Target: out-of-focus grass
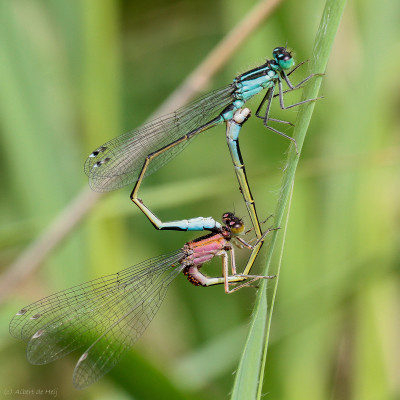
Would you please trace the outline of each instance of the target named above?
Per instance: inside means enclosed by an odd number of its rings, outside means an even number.
[[[266,367],[264,392],[277,399],[395,399],[399,397],[398,363],[399,197],[399,49],[398,2],[366,0],[348,3],[321,90],[325,98],[316,107],[298,169],[273,321],[271,341]],[[243,2],[146,2],[139,7],[133,2],[104,2],[26,1],[0,3],[0,83],[1,197],[0,259],[4,268],[35,238],[86,183],[81,167],[88,153],[104,141],[140,124],[204,57],[247,8]],[[221,288],[193,288],[181,277],[174,283],[162,309],[132,353],[104,379],[84,392],[75,392],[71,385],[72,370],[77,354],[44,367],[28,365],[23,346],[8,336],[7,325],[12,314],[20,307],[64,287],[106,273],[113,272],[150,257],[177,248],[194,235],[174,232],[157,232],[129,202],[129,187],[108,195],[95,208],[87,221],[57,249],[30,283],[16,290],[0,311],[0,389],[33,388],[58,388],[58,398],[157,398],[161,386],[163,398],[226,399],[245,336],[255,292],[249,288],[227,297]],[[165,220],[201,215],[218,217],[226,209],[245,215],[221,128],[205,133],[171,163],[145,182],[141,195]],[[237,74],[269,57],[273,47],[287,43],[296,51],[296,60],[308,59],[324,3],[320,1],[286,1],[251,38],[213,82],[212,88],[226,84]],[[240,143],[260,215],[267,216],[275,209],[287,142],[264,130],[254,117],[243,131]],[[275,116],[295,121],[296,111],[282,113],[274,107]],[[206,270],[219,274],[220,267],[217,263]]]

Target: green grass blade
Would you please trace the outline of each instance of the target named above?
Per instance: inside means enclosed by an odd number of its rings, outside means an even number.
[[[237,371],[232,392],[231,399],[260,399],[262,392],[263,376],[270,330],[271,318],[268,318],[266,290],[268,289],[264,280],[258,292],[248,336]],[[321,72],[325,71],[334,40],[336,35],[346,2],[345,0],[327,0],[316,37],[310,69],[314,72]],[[277,226],[281,225],[284,214],[292,189],[300,154],[311,118],[315,103],[310,103],[300,107],[294,133],[299,151],[297,155],[292,146],[289,153],[287,167],[283,178],[280,196],[275,215],[275,221]],[[314,78],[306,87],[303,92],[303,99],[316,98],[321,84],[321,78]],[[265,273],[267,276],[273,252],[277,239],[276,231],[271,237],[270,249],[266,263]],[[274,292],[276,293],[276,286],[279,280],[275,280]]]

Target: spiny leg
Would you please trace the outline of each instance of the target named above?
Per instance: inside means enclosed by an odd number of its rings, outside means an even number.
[[[313,99],[307,99],[285,107],[283,96],[284,93],[295,90],[310,79],[315,76],[324,75],[322,74],[312,74],[303,80],[299,83],[297,85],[293,86],[290,81],[286,74],[282,71],[281,76],[284,78],[290,89],[287,91],[283,91],[282,82],[280,78],[278,81],[278,85],[280,108],[284,110],[290,109],[306,103],[313,102],[317,100],[323,98],[321,97]],[[294,143],[296,152],[298,155],[298,148],[297,143],[295,139],[267,125],[266,124],[268,120],[268,116],[266,113],[264,121],[264,125],[271,130],[286,138],[290,140]],[[273,100],[271,96],[270,102]]]
[[[278,81],[280,107],[282,110],[286,110],[306,103],[313,102],[317,100],[323,98],[321,97],[320,97],[312,99],[307,99],[285,107],[284,103],[283,94],[289,92],[283,90],[281,78]],[[283,71],[282,70],[281,75],[281,76],[285,81],[289,87],[289,91],[291,91],[295,90],[299,88],[306,82],[310,79],[316,76],[322,76],[325,74],[317,73],[311,74],[296,85],[293,85],[290,81],[287,74]],[[290,73],[294,72],[295,69],[290,72]]]
[[[311,99],[307,99],[291,105],[287,106],[284,105],[283,95],[283,91],[282,82],[281,80],[278,81],[279,93],[280,107],[282,110],[286,110],[300,105],[303,104],[316,101],[317,100],[322,98],[322,97]],[[293,87],[292,91],[293,90],[294,90],[298,87]],[[300,83],[300,84],[301,85],[303,82]]]
[[[271,104],[273,98],[279,96],[279,94],[275,95],[274,96],[275,87],[272,87],[267,90],[267,92],[260,103],[257,109],[255,114],[257,118],[263,119],[264,123],[265,126],[267,120],[290,125],[295,126],[291,122],[273,118],[270,118],[269,115]],[[268,100],[265,113],[261,116],[260,112],[263,106],[267,100]],[[290,91],[292,90],[287,90]]]
[[[274,96],[275,87],[270,87],[267,92],[256,111],[256,116],[259,118],[263,119],[264,126],[268,129],[293,142],[295,146],[296,150],[296,153],[298,153],[297,143],[295,139],[274,128],[269,125],[268,126],[268,121],[273,120],[272,118],[269,118],[269,114],[272,102],[272,100]],[[262,107],[267,100],[267,102],[266,109],[264,115],[260,115],[260,111]],[[292,125],[294,125],[286,121],[277,120],[279,121],[277,122],[286,123]],[[281,93],[279,90],[279,94]]]
[[[265,127],[282,136],[290,140],[294,143],[296,149],[296,153],[298,153],[297,143],[295,139],[272,127],[268,125],[268,121],[273,121],[275,119],[269,118],[269,114],[272,101],[273,97],[279,96],[280,102],[280,108],[285,110],[310,102],[317,100],[321,98],[309,99],[287,106],[284,105],[283,94],[290,92],[299,88],[305,83],[313,77],[325,75],[317,73],[310,75],[297,84],[293,85],[288,77],[302,65],[308,61],[303,61],[295,67],[287,74],[282,70],[280,74],[282,79],[284,79],[290,89],[284,91],[282,87],[282,83],[281,79],[278,79],[278,95],[274,95],[275,87],[271,87],[267,92],[260,104],[256,112],[256,116],[263,119]],[[260,111],[262,107],[267,100],[266,110],[264,115],[260,115]],[[287,121],[277,120],[275,122],[284,123],[288,123]]]
[[[200,272],[197,267],[191,268],[191,272],[187,274],[191,276],[193,281],[205,287],[213,286],[221,284],[225,284],[224,285],[225,292],[229,294],[242,288],[250,285],[254,282],[260,279],[271,279],[275,278],[275,275],[270,276],[252,275],[239,274],[235,274],[234,271],[236,271],[235,262],[235,257],[233,251],[233,247],[228,250],[224,250],[219,254],[222,258],[223,270],[223,277],[207,277]],[[227,252],[230,251],[230,256],[233,274],[229,276],[229,265]],[[240,283],[241,282],[245,282],[233,288],[234,289],[230,289],[230,286],[234,284]]]
[[[235,237],[236,240],[244,247],[251,250],[254,250],[259,243],[263,242],[266,236],[272,231],[276,231],[280,229],[279,227],[277,228],[269,228],[264,232],[263,233],[261,237],[257,239],[254,245],[251,244],[240,237]]]
[[[272,279],[276,278],[276,275],[263,276],[251,275],[242,275],[245,279],[249,279],[251,280],[246,280],[245,282],[236,286],[232,289],[230,289],[225,293],[230,294],[242,288],[251,286],[253,283],[261,279]],[[230,282],[231,285],[238,282]]]
[[[306,60],[302,61],[296,65],[293,69],[286,74],[288,76],[289,76],[294,72],[300,67],[305,64],[309,62],[311,60]]]
[[[229,272],[228,259],[226,252],[223,258],[223,267],[224,283],[225,293],[229,294],[241,289],[250,285],[254,282],[260,279],[272,279],[276,277],[275,275],[269,276],[254,275],[236,274],[235,257],[234,252],[232,247],[230,250],[231,267],[233,275],[229,276],[228,273]],[[243,281],[244,280],[246,281],[241,284],[236,286],[232,289],[230,289],[230,285]]]
[[[273,214],[270,214],[266,219],[260,222],[261,224],[265,224],[267,221],[273,217]],[[245,231],[244,235],[246,235],[250,233],[254,228],[253,227],[251,228],[246,231]],[[255,240],[255,238],[254,238],[249,241],[249,242],[253,240]]]
[[[251,269],[259,253],[264,242],[265,238],[269,232],[281,229],[279,228],[268,228],[256,242],[253,246],[242,239],[238,237],[236,237],[236,241],[237,240],[244,246],[250,249],[251,249],[251,253],[242,274],[238,275],[248,276]]]
[[[300,88],[302,84],[303,84],[312,78],[318,76],[322,76],[326,74],[320,73],[315,73],[311,74],[307,77],[295,85],[293,85],[288,77],[291,73],[295,71],[296,68],[295,68],[287,74],[283,71],[281,71],[281,76],[285,81],[290,89],[289,91],[291,91]]]
[[[275,278],[275,275],[269,275],[265,276],[259,275],[250,275],[249,273],[262,246],[266,235],[273,230],[277,230],[280,228],[268,228],[257,241],[255,245],[251,245],[243,240],[239,240],[244,246],[252,250],[252,251],[244,269],[243,273],[239,274],[236,273],[236,268],[233,248],[229,249],[231,257],[231,262],[233,275],[229,275],[228,270],[228,265],[226,251],[221,254],[223,258],[223,278],[208,278],[209,280],[206,286],[209,286],[224,283],[225,291],[227,293],[231,293],[243,287],[245,287],[260,279],[271,279]],[[245,282],[231,290],[228,286],[243,281]]]

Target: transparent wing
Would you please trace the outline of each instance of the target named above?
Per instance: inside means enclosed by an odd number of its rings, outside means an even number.
[[[87,158],[84,169],[89,178],[89,183],[92,189],[100,192],[113,190],[132,183],[136,182],[143,165],[146,156],[160,149],[213,119],[228,105],[232,102],[235,87],[231,84],[219,90],[209,93],[192,103],[176,111],[149,122],[138,129],[128,132],[109,141],[97,149]],[[146,172],[146,176],[154,172],[164,165],[179,153],[194,137],[170,149],[153,160]]]
[[[98,338],[80,358],[74,370],[73,382],[75,387],[81,389],[90,385],[99,379],[118,363],[121,357],[128,349],[132,347],[142,334],[157,312],[166,294],[168,288],[173,279],[182,271],[182,267],[176,269],[164,276],[159,275],[155,278],[151,290],[146,289],[139,302],[118,320],[114,322],[102,336]]]
[[[20,310],[10,322],[10,332],[14,337],[29,341],[27,351],[28,360],[33,364],[44,364],[55,360],[83,346],[90,346],[78,362],[74,375],[74,382],[77,387],[84,387],[96,381],[113,367],[125,351],[131,347],[142,334],[156,313],[166,293],[168,286],[183,268],[179,262],[184,255],[181,249],[169,254],[153,258],[115,274],[96,279],[57,293],[36,302]],[[106,360],[102,354],[109,354]]]

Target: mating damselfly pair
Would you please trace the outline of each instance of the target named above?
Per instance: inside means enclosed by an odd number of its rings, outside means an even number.
[[[15,315],[10,324],[10,331],[13,336],[28,341],[27,358],[32,364],[46,364],[82,347],[86,348],[75,368],[73,380],[75,387],[81,389],[95,382],[111,369],[121,357],[140,337],[158,310],[170,284],[181,272],[195,285],[208,286],[223,284],[226,292],[230,293],[259,279],[269,279],[273,276],[250,275],[250,270],[267,234],[271,229],[262,232],[240,151],[238,140],[240,129],[251,113],[248,109],[241,109],[248,100],[266,88],[266,93],[256,112],[256,116],[262,119],[265,127],[289,139],[296,145],[295,140],[269,125],[270,121],[286,124],[290,122],[269,118],[270,107],[277,88],[281,109],[287,109],[315,100],[310,99],[288,106],[284,106],[282,82],[286,82],[290,91],[295,90],[316,74],[309,76],[295,86],[290,82],[289,75],[304,63],[294,66],[293,56],[286,48],[278,47],[273,50],[273,58],[262,65],[236,77],[231,84],[205,95],[195,102],[172,113],[148,123],[140,128],[109,141],[92,152],[85,164],[85,171],[89,177],[90,186],[96,191],[110,191],[129,184],[135,184],[130,198],[159,230],[210,230],[210,234],[186,243],[182,248],[171,253],[150,259],[115,274],[96,279],[57,293],[36,302],[22,309]],[[230,212],[223,214],[222,224],[209,217],[202,217],[166,222],[162,222],[137,196],[143,178],[154,172],[174,157],[198,134],[222,122],[227,122],[226,136],[234,167],[256,236],[256,242],[252,245],[239,236],[243,231],[243,221]],[[223,273],[221,277],[211,278],[199,272],[201,266],[216,256],[222,257]],[[237,271],[232,243],[251,249],[251,255],[241,273]]]

